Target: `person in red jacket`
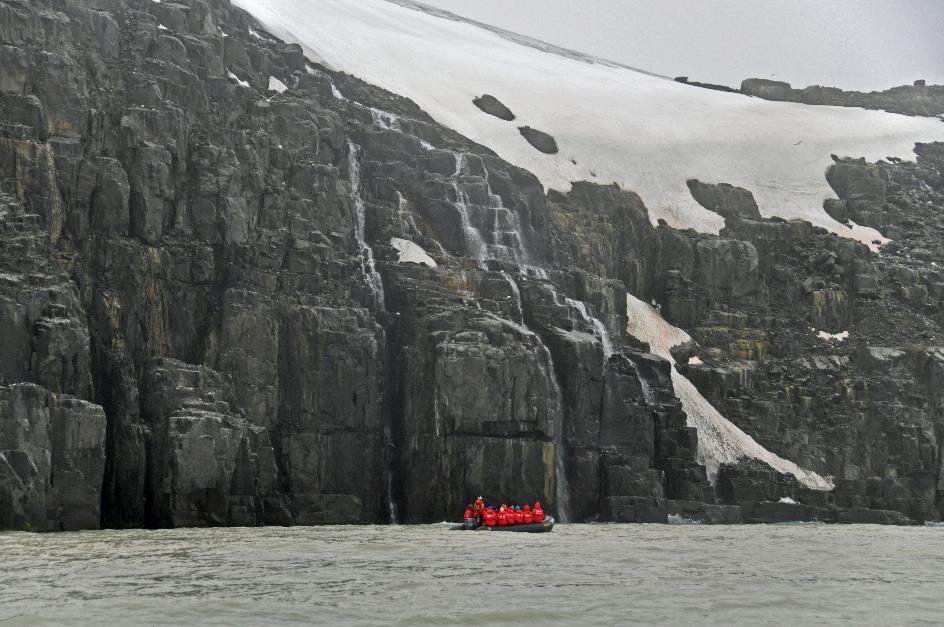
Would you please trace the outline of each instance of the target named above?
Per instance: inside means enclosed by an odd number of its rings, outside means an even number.
[[[485,505],[484,501],[480,495],[475,501],[473,505],[472,512],[472,516],[480,523],[483,515],[485,511]]]
[[[529,524],[533,522],[533,517],[532,512],[529,505],[525,505],[522,510],[523,514],[523,524]]]
[[[520,507],[521,506],[517,506],[515,512],[515,523],[518,524],[523,524],[524,521],[523,512]]]
[[[485,510],[483,516],[484,524],[488,527],[495,527],[497,519],[497,514],[493,508],[489,508]]]
[[[497,526],[507,526],[508,523],[505,509],[502,505],[499,509],[497,513]]]
[[[533,510],[532,511],[532,521],[536,523],[543,522],[545,515],[542,507],[540,502],[536,502]]]
[[[472,513],[471,506],[467,505],[464,512],[463,521],[467,521],[472,517]]]

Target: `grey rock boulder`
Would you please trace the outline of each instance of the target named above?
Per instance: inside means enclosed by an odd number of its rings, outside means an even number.
[[[519,131],[526,141],[539,151],[545,154],[555,154],[559,151],[558,146],[554,137],[547,133],[527,126],[521,126]]]
[[[483,96],[473,99],[473,103],[481,110],[486,113],[493,116],[506,121],[511,121],[515,119],[514,113],[497,98],[488,94],[484,94]]]
[[[95,529],[99,528],[102,479],[105,465],[105,439],[106,417],[101,407],[66,395],[57,395],[35,384],[15,384],[10,386],[0,386],[0,529],[62,530],[67,529]]]

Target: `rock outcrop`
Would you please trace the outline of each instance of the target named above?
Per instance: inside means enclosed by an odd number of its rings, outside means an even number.
[[[57,395],[38,385],[26,383],[0,386],[0,529],[65,530],[98,528],[100,513],[101,485],[105,462],[105,416],[101,407],[68,395]]]
[[[801,89],[793,88],[789,83],[767,79],[751,78],[743,81],[740,89],[741,93],[770,100],[796,102],[812,105],[822,105],[858,107],[883,110],[907,115],[926,116],[944,116],[944,85],[926,85],[924,80],[915,81],[913,85],[904,85],[881,91],[866,92],[846,91],[833,87],[811,86]]]
[[[874,226],[894,241],[877,253],[804,223],[761,218],[749,190],[691,180],[692,197],[726,219],[720,237],[653,225],[638,195],[614,187],[577,182],[569,193],[545,192],[535,177],[438,124],[408,100],[313,63],[224,0],[156,3],[149,0],[0,0],[0,370],[0,527],[40,529],[431,521],[453,516],[473,496],[541,502],[571,520],[751,522],[790,518],[897,523],[940,519],[944,495],[941,320],[944,147],[923,144],[915,164],[838,160],[827,176],[839,196],[826,207],[838,219]],[[689,331],[694,341],[676,348],[678,369],[729,419],[770,450],[837,481],[833,492],[814,491],[760,463],[722,465],[712,485],[699,453],[699,439],[675,393],[671,365],[627,332],[627,293],[658,304],[665,319]],[[525,137],[545,153],[557,152],[553,138],[529,131]]]

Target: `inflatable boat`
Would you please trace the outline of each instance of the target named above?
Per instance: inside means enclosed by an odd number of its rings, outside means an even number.
[[[508,532],[540,533],[549,532],[553,529],[555,522],[553,516],[547,515],[540,523],[527,523],[503,526],[496,525],[491,527],[487,526],[473,518],[468,519],[464,522],[453,525],[450,529],[458,531],[463,530],[475,531],[480,530]]]

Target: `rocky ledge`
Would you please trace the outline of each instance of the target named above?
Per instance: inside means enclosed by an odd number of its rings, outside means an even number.
[[[944,85],[926,85],[925,80],[916,80],[913,85],[898,86],[886,90],[869,92],[847,91],[832,87],[820,86],[811,86],[801,89],[793,88],[789,83],[767,79],[751,78],[743,81],[740,89],[741,93],[770,100],[795,102],[813,105],[825,105],[855,107],[884,110],[889,112],[920,116],[944,116]]]

